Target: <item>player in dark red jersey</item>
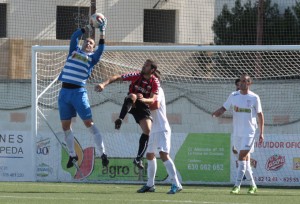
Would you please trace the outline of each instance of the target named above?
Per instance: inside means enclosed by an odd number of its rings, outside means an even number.
[[[157,64],[153,60],[147,59],[144,64],[140,72],[136,72],[128,73],[120,75],[116,75],[101,83],[95,86],[95,91],[101,92],[107,85],[117,81],[131,81],[129,88],[129,92],[127,96],[124,101],[119,117],[115,122],[115,129],[120,129],[123,120],[128,112],[132,114],[136,121],[140,126],[143,132],[140,138],[139,143],[139,147],[137,156],[133,162],[139,169],[143,169],[144,167],[141,160],[147,148],[152,122],[151,111],[150,113],[149,105],[153,103],[158,93],[159,81],[154,75],[154,74],[157,69]]]

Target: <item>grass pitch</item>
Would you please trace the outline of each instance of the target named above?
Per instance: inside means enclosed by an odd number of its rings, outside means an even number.
[[[144,193],[140,194],[135,191],[141,187],[141,185],[99,184],[67,183],[13,182],[0,182],[0,203],[3,204],[9,203],[26,204],[48,204],[52,203],[59,204],[91,204],[95,203],[100,204],[112,204],[159,203],[172,203],[177,204],[181,203],[194,204],[246,204],[250,203],[275,204],[295,204],[300,202],[300,189],[295,189],[263,188],[258,188],[258,193],[254,195],[247,195],[247,187],[242,187],[240,195],[232,195],[229,193],[232,187],[196,186],[183,186],[184,189],[180,193],[173,195],[166,194],[170,187],[162,185],[156,185],[156,193]]]

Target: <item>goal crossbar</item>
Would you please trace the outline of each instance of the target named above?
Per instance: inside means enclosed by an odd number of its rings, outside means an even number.
[[[300,45],[250,45],[244,46],[240,45],[228,46],[206,46],[196,45],[198,46],[190,45],[182,45],[178,46],[106,46],[105,51],[131,51],[138,52],[165,51],[201,51],[295,51],[300,50]],[[32,51],[34,52],[41,51],[67,51],[69,48],[69,46],[39,46],[37,45],[32,47]]]

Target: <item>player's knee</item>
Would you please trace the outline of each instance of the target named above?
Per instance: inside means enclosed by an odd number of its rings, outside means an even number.
[[[160,151],[159,153],[160,155],[161,160],[164,162],[168,160],[169,160],[169,154],[165,152]]]
[[[239,155],[239,160],[242,161],[246,161],[248,157],[249,151],[251,150],[240,150]]]
[[[136,94],[132,94],[132,93],[128,95],[126,99],[127,101],[129,99],[133,101],[134,103],[137,99],[137,95]]]
[[[141,126],[143,133],[143,134],[148,136],[149,138],[150,130],[152,129],[148,128],[147,128],[143,126]]]
[[[152,153],[147,153],[146,155],[146,159],[149,160],[153,160],[155,157],[156,156]]]
[[[64,121],[61,123],[63,131],[67,131],[71,129],[71,119],[70,121],[68,120],[69,121]]]
[[[71,125],[62,125],[62,128],[64,132],[67,131],[71,130]]]
[[[70,130],[70,127],[62,126],[63,131],[65,132]]]
[[[93,120],[91,119],[87,119],[89,120],[85,120],[83,121],[85,126],[88,128],[89,128],[94,125]]]

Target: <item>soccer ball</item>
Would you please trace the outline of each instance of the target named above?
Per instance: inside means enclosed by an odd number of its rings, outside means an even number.
[[[103,14],[99,13],[94,13],[96,14],[91,15],[90,20],[90,24],[94,25],[93,26],[93,27],[98,28],[104,24],[104,20],[105,18]]]

